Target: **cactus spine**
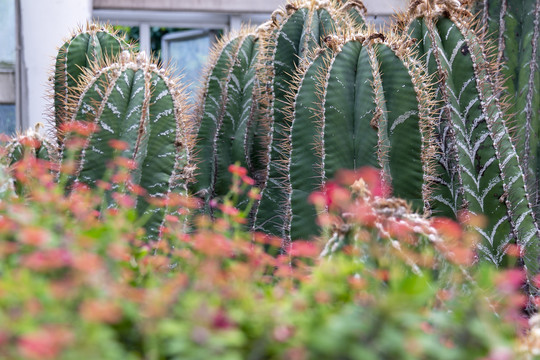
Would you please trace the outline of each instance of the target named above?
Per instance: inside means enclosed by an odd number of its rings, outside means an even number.
[[[116,155],[115,150],[109,145],[111,140],[121,140],[129,146],[118,155],[132,160],[135,164],[131,174],[131,181],[144,189],[148,198],[164,198],[171,193],[187,194],[187,182],[191,176],[189,164],[192,144],[191,133],[186,117],[185,93],[178,83],[170,79],[167,71],[160,68],[143,54],[135,55],[124,50],[118,63],[110,62],[87,71],[79,89],[78,101],[71,106],[76,110],[71,121],[81,121],[95,123],[100,129],[89,136],[77,157],[79,164],[73,181],[87,184],[92,186],[105,175],[107,163]],[[151,217],[145,226],[149,237],[157,236],[166,211],[163,207],[152,208],[143,196],[139,196],[136,207],[138,215],[146,214]]]
[[[74,32],[68,41],[65,42],[60,48],[56,59],[54,79],[54,108],[55,128],[60,129],[63,122],[67,121],[72,115],[69,106],[71,100],[70,98],[75,95],[74,91],[85,69],[91,68],[92,64],[101,61],[106,58],[111,59],[117,58],[123,50],[128,48],[128,44],[113,31],[111,27],[88,23],[85,28],[81,27]],[[58,132],[60,144],[62,134]]]

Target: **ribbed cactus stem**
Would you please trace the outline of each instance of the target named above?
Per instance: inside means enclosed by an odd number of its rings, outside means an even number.
[[[325,39],[327,48],[319,51],[319,56],[300,73],[297,96],[293,99],[291,141],[291,158],[289,164],[291,188],[288,205],[290,209],[290,233],[292,239],[306,238],[317,233],[313,207],[307,201],[308,195],[336,175],[338,170],[343,168],[354,170],[367,165],[381,167],[386,184],[393,187],[394,193],[413,202],[417,209],[429,212],[435,150],[433,144],[431,109],[433,105],[431,92],[427,85],[429,81],[421,64],[415,57],[406,38],[371,32],[346,36],[330,36]],[[313,154],[305,154],[310,147]]]
[[[540,175],[539,149],[540,111],[540,74],[539,70],[540,58],[540,0],[486,0],[475,4],[479,13],[479,29],[488,40],[496,44],[497,73],[500,77],[498,81],[503,81],[504,87],[501,87],[501,98],[505,100],[508,107],[508,113],[512,114],[510,130],[525,173],[526,181],[536,213],[540,215],[540,194],[538,190]]]
[[[71,118],[73,109],[69,106],[74,100],[70,98],[75,95],[74,90],[77,86],[85,69],[91,68],[93,63],[98,63],[106,59],[112,59],[118,56],[128,45],[110,26],[91,23],[87,23],[85,27],[81,27],[74,31],[70,38],[60,48],[56,60],[54,79],[54,120],[59,142],[61,144],[63,135],[60,126]]]
[[[287,165],[290,149],[289,137],[290,119],[288,119],[286,99],[294,96],[294,90],[291,90],[295,70],[327,36],[352,27],[349,16],[339,11],[338,3],[313,1],[293,1],[275,12],[267,29],[261,33],[261,59],[258,74],[262,97],[263,123],[268,133],[266,141],[267,146],[266,159],[267,168],[262,189],[262,200],[255,206],[254,217],[254,229],[261,230],[286,238],[287,207],[284,206],[288,197]]]
[[[507,127],[503,110],[498,98],[502,91],[493,64],[489,59],[483,37],[474,30],[472,17],[467,10],[448,1],[413,1],[407,15],[400,20],[407,26],[406,30],[415,40],[421,53],[425,56],[429,70],[439,84],[438,93],[441,104],[439,109],[438,134],[438,144],[440,151],[448,154],[439,158],[439,170],[447,171],[436,179],[440,188],[447,188],[446,195],[439,193],[437,199],[441,204],[456,205],[474,214],[486,215],[487,227],[477,229],[483,238],[478,249],[483,257],[498,265],[503,264],[506,248],[513,238],[522,248],[524,261],[530,278],[538,272],[538,248],[539,232],[529,199],[527,186],[517,153]],[[456,194],[464,194],[462,206]],[[456,184],[463,188],[456,192]]]
[[[131,174],[131,182],[142,187],[146,192],[146,197],[162,199],[172,193],[187,194],[187,183],[191,176],[190,160],[192,143],[190,126],[186,114],[186,101],[187,97],[179,83],[171,78],[168,71],[160,68],[143,53],[137,55],[124,51],[118,62],[109,62],[103,68],[96,67],[85,73],[85,78],[79,90],[79,100],[73,105],[77,110],[73,116],[72,121],[92,122],[100,129],[88,137],[80,153],[76,156],[79,165],[73,180],[94,186],[98,180],[104,180],[108,163],[117,155],[132,160],[134,164]],[[137,214],[151,217],[146,226],[149,239],[158,236],[167,209],[151,207],[144,196],[139,196],[136,204]],[[111,140],[118,140],[127,144],[127,148],[119,153],[111,144]]]
[[[206,205],[216,196],[226,194],[231,184],[231,176],[226,169],[229,165],[238,162],[249,169],[252,175],[256,172],[257,164],[253,156],[255,121],[257,102],[255,82],[255,65],[257,58],[259,45],[257,36],[252,29],[243,29],[238,33],[234,33],[223,39],[217,44],[206,71],[206,78],[203,91],[200,95],[199,106],[196,116],[199,127],[195,149],[198,166],[196,178],[197,182],[193,184],[193,192],[205,200]]]

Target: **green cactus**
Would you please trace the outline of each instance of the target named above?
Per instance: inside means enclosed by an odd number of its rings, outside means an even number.
[[[41,124],[38,124],[35,129],[28,129],[25,133],[15,136],[6,144],[4,157],[3,161],[5,166],[12,166],[21,160],[26,157],[31,157],[48,163],[51,172],[56,171],[55,166],[58,162],[58,151],[56,146],[51,143],[48,139],[39,132]],[[17,195],[23,195],[27,193],[28,189],[26,185],[16,179],[12,179],[13,185],[13,189]]]
[[[253,29],[243,29],[238,33],[234,33],[223,39],[217,44],[208,66],[203,91],[200,95],[199,106],[197,110],[196,117],[199,127],[196,143],[194,150],[199,165],[192,191],[205,200],[205,205],[218,194],[222,195],[228,192],[231,182],[231,176],[226,169],[229,165],[236,162],[249,169],[251,174],[256,173],[256,169],[261,167],[257,163],[253,148],[255,144],[254,124],[257,106],[257,91],[255,75],[257,57],[259,49],[258,38]],[[211,212],[211,207],[206,210]]]
[[[84,69],[90,68],[93,63],[99,62],[105,59],[113,59],[119,56],[121,52],[129,47],[123,38],[119,37],[111,27],[92,23],[88,23],[86,27],[82,27],[73,32],[72,36],[60,48],[56,60],[54,78],[54,114],[55,128],[60,130],[63,123],[71,118],[73,109],[70,109],[69,105],[72,101],[71,97],[75,95],[74,91],[84,72]],[[58,130],[57,134],[59,143],[62,143],[62,132]]]
[[[0,202],[10,198],[14,193],[14,182],[10,174],[8,166],[0,161]]]
[[[267,129],[268,136],[265,141],[267,149],[265,156],[267,167],[262,186],[262,199],[254,208],[254,230],[263,230],[271,234],[287,238],[285,222],[287,209],[282,206],[288,199],[287,190],[288,186],[287,171],[288,152],[290,148],[290,119],[286,111],[286,99],[294,96],[294,91],[291,87],[296,69],[302,61],[306,60],[327,36],[351,29],[358,25],[359,21],[353,22],[349,16],[350,12],[359,6],[358,0],[342,4],[331,2],[306,1],[290,3],[273,13],[272,20],[261,33],[261,57],[258,75],[261,88],[262,126]]]
[[[540,128],[540,73],[539,69],[540,59],[540,0],[488,0],[476,2],[480,28],[484,30],[483,36],[496,45],[497,70],[504,81],[502,98],[506,97],[508,108],[508,113],[513,114],[510,127],[516,148],[519,155],[531,196],[530,200],[534,205],[536,214],[540,216],[540,193],[538,187],[540,183],[540,161],[538,141]]]
[[[421,64],[415,59],[405,38],[370,32],[346,37],[327,37],[328,48],[319,51],[320,55],[300,71],[297,94],[291,105],[292,126],[290,160],[288,164],[290,181],[289,198],[284,207],[288,210],[287,224],[292,239],[306,238],[317,233],[314,208],[308,202],[308,196],[336,175],[339,169],[357,169],[367,165],[381,167],[385,182],[392,187],[396,195],[410,200],[416,209],[429,211],[430,187],[429,176],[432,172],[435,155],[432,140],[431,95],[425,85],[430,81],[423,73]]]
[[[445,1],[426,1],[413,1],[407,14],[400,18],[400,27],[415,39],[420,53],[425,57],[429,71],[437,82],[437,94],[441,104],[436,126],[438,147],[441,151],[437,167],[439,175],[433,179],[438,190],[433,198],[441,205],[435,208],[449,207],[455,214],[464,209],[474,214],[486,215],[487,227],[477,230],[483,236],[478,248],[481,256],[498,265],[503,264],[507,245],[513,240],[521,247],[525,265],[530,276],[538,272],[538,248],[539,232],[528,196],[527,184],[507,127],[504,114],[498,99],[501,89],[482,38],[473,28],[472,18],[467,10]]]
[[[102,67],[95,67],[85,73],[76,103],[72,104],[75,111],[71,121],[91,122],[100,128],[87,138],[84,145],[76,157],[79,164],[71,182],[79,182],[94,186],[97,180],[103,179],[106,173],[107,165],[114,156],[119,156],[133,160],[135,166],[131,173],[132,182],[142,187],[149,198],[163,198],[172,192],[187,195],[187,183],[191,175],[190,160],[192,144],[190,126],[187,120],[185,102],[187,98],[179,84],[171,79],[168,72],[160,68],[143,54],[136,55],[123,51],[118,63],[111,62]],[[155,238],[158,234],[167,208],[150,206],[144,197],[139,196],[136,207],[138,214],[149,216],[150,220],[145,225],[148,238]],[[110,140],[119,140],[127,143],[127,148],[118,154],[110,144]],[[67,134],[67,140],[76,134]]]

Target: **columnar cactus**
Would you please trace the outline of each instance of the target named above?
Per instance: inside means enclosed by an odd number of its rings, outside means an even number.
[[[314,208],[308,202],[308,195],[319,188],[336,175],[338,169],[356,169],[367,165],[379,167],[382,171],[384,181],[393,188],[394,193],[411,201],[417,210],[430,211],[431,187],[430,178],[436,153],[432,141],[431,95],[426,85],[430,82],[423,72],[423,68],[413,54],[407,38],[370,32],[342,37],[328,37],[326,41],[328,48],[319,50],[319,56],[299,72],[298,89],[290,108],[292,121],[290,156],[288,164],[290,185],[287,200],[281,204],[287,212],[285,219],[291,239],[307,238],[317,232]]]
[[[503,99],[505,95],[508,106],[508,112],[513,115],[510,127],[516,148],[520,158],[536,213],[540,215],[540,193],[538,188],[540,184],[539,145],[540,117],[540,0],[486,0],[476,2],[479,21],[479,29],[483,29],[487,39],[496,45],[496,55],[498,70],[504,81]]]
[[[254,153],[256,124],[254,124],[258,100],[255,73],[259,44],[258,38],[252,29],[243,29],[238,33],[234,33],[223,39],[217,44],[209,62],[196,116],[199,127],[194,152],[199,165],[193,190],[198,196],[204,199],[206,204],[218,194],[222,195],[228,192],[231,181],[231,177],[226,168],[231,164],[237,162],[249,169],[251,174],[256,173],[256,169],[262,167],[257,165],[257,159]]]
[[[286,111],[286,98],[294,96],[294,91],[291,87],[295,71],[301,62],[309,57],[315,48],[319,47],[327,36],[347,31],[359,23],[363,25],[361,21],[354,22],[349,15],[351,11],[360,6],[358,1],[347,2],[343,4],[325,1],[296,1],[286,5],[284,9],[276,10],[268,27],[261,32],[261,58],[258,73],[261,88],[262,124],[267,130],[268,136],[265,142],[267,146],[266,159],[267,168],[262,185],[262,199],[254,209],[254,229],[263,230],[272,234],[285,237],[285,210],[282,206],[287,196],[287,166],[291,120]]]
[[[483,238],[479,248],[481,256],[496,264],[502,264],[507,245],[513,240],[521,247],[526,268],[530,276],[538,272],[539,232],[531,205],[527,186],[516,149],[512,143],[504,114],[498,99],[501,89],[481,36],[473,29],[471,13],[449,1],[430,1],[419,0],[413,2],[407,14],[401,17],[399,22],[402,30],[408,32],[415,41],[420,52],[425,58],[430,72],[437,82],[437,94],[441,102],[436,126],[438,147],[441,151],[437,167],[439,175],[431,179],[437,184],[433,199],[439,203],[437,208],[447,213],[449,209],[456,214],[462,210],[486,215],[487,223],[485,228],[477,228]]]
[[[263,210],[257,217],[257,226],[280,235],[282,230],[269,230],[274,220],[266,221],[265,217],[270,216],[278,204],[268,199],[283,195],[282,187],[276,188],[276,179],[282,176],[278,165],[288,138],[286,134],[288,124],[284,114],[285,97],[291,90],[290,83],[301,58],[305,58],[320,42],[326,35],[336,33],[340,27],[361,27],[364,23],[363,13],[365,9],[359,1],[297,1],[290,2],[272,15],[272,20],[255,30],[245,30],[228,36],[217,44],[208,66],[196,117],[199,128],[194,152],[198,163],[197,179],[192,190],[208,204],[213,197],[225,195],[230,185],[230,176],[225,170],[229,164],[237,162],[248,168],[250,175],[265,192]]]
[[[69,105],[72,101],[70,97],[75,96],[74,90],[83,74],[84,70],[90,68],[93,63],[99,62],[106,58],[111,59],[117,58],[122,51],[128,48],[128,45],[122,37],[118,36],[114,30],[109,26],[102,26],[92,23],[88,23],[85,27],[81,27],[73,32],[72,36],[60,48],[56,60],[54,78],[54,109],[55,127],[60,128],[63,122],[68,121],[72,114]],[[61,132],[57,141],[61,142]]]
[[[168,72],[160,68],[143,54],[136,55],[123,51],[118,62],[107,62],[103,67],[97,66],[86,72],[78,90],[77,101],[70,105],[76,110],[70,121],[91,122],[100,129],[87,138],[81,151],[76,155],[78,166],[73,178],[74,183],[79,182],[94,186],[97,181],[103,179],[106,172],[107,163],[116,155],[133,160],[134,164],[131,181],[144,189],[148,198],[163,198],[172,192],[187,194],[187,182],[191,176],[189,164],[192,145],[191,133],[186,114],[186,96],[179,84],[171,79]],[[149,237],[155,237],[159,232],[166,210],[162,207],[153,207],[140,195],[136,207],[139,215],[146,215],[151,217],[146,226]],[[127,148],[117,155],[111,144],[111,140],[119,140],[127,143]],[[66,139],[74,135],[68,134]]]

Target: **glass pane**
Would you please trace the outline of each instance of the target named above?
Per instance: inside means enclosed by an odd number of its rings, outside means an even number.
[[[190,100],[194,99],[196,90],[199,84],[201,72],[208,58],[211,46],[215,36],[212,32],[208,32],[203,35],[186,39],[170,40],[168,43],[168,56],[172,65],[177,69],[177,75],[184,75],[182,82],[189,85],[188,89],[191,93]]]
[[[13,135],[16,129],[16,124],[15,105],[7,104],[0,104],[0,134],[4,134]]]
[[[15,10],[14,8],[15,0],[0,0],[0,37],[1,41],[0,52],[0,68],[11,67],[15,62],[15,44],[16,40],[15,31]]]

